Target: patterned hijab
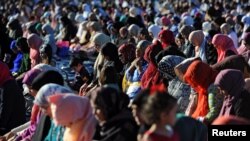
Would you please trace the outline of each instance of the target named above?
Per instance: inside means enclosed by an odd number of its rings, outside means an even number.
[[[234,46],[233,40],[226,35],[221,34],[217,34],[213,37],[212,42],[212,44],[216,47],[218,55],[218,59],[217,62],[219,62],[223,60],[225,57],[226,59],[226,51],[230,50],[234,52],[237,56],[238,53],[235,47]]]
[[[65,93],[74,93],[71,90],[63,86],[57,84],[51,83],[49,84],[47,84],[40,88],[35,98],[34,103],[35,104],[42,107],[46,107],[49,106],[48,99],[49,96],[54,95],[60,93],[64,94]]]
[[[176,77],[176,75],[174,71],[174,67],[183,61],[185,58],[178,56],[173,55],[169,55],[164,57],[163,57],[161,61],[158,64],[159,71],[163,74],[163,78],[164,77],[168,80],[170,81],[171,80]]]

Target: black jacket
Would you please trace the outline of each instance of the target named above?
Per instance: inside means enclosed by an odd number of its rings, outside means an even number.
[[[26,122],[25,117],[25,103],[23,95],[17,84],[15,80],[10,80],[6,82],[5,82],[1,88],[0,89],[0,135],[2,135],[8,132],[12,129]]]

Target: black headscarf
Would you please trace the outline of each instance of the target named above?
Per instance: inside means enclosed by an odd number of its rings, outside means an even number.
[[[51,70],[50,71],[46,71],[39,74],[33,81],[31,85],[32,89],[37,90],[37,91],[44,85],[50,83],[54,83],[56,84],[64,86],[62,85],[64,85],[64,81],[62,76],[59,72]]]

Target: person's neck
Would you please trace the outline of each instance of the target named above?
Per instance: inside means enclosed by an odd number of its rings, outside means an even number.
[[[158,123],[157,124],[153,124],[150,129],[150,131],[155,133],[159,135],[166,136],[167,136],[167,132],[168,132],[164,124]]]

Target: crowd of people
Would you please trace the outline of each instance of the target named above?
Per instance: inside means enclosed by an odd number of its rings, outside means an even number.
[[[250,124],[250,2],[246,0],[139,0],[91,0],[0,0],[0,7],[0,140],[5,141],[128,141],[207,141],[208,133],[207,125],[235,125]],[[70,82],[65,75],[65,71],[76,74],[74,80]],[[66,59],[70,60],[66,67],[62,67],[57,63]]]

